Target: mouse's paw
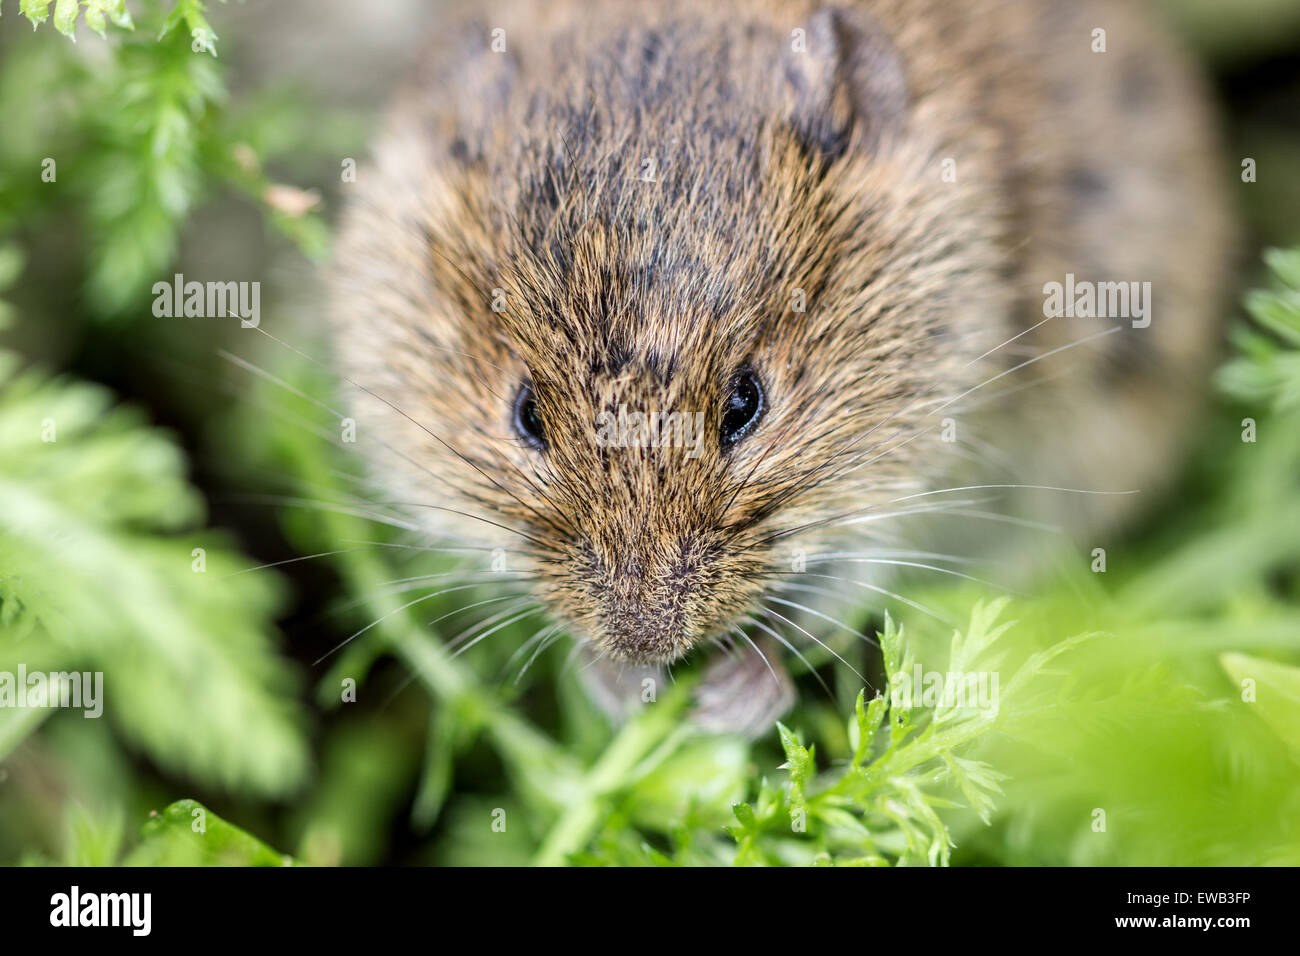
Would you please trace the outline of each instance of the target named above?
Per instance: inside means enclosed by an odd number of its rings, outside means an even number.
[[[711,733],[732,733],[754,738],[769,731],[777,719],[790,709],[795,697],[792,683],[778,656],[769,649],[744,648],[716,658],[708,665],[703,680],[694,692],[694,704],[688,716],[694,724]],[[663,667],[629,665],[612,659],[585,646],[580,652],[579,674],[586,690],[595,703],[616,722],[621,723],[633,717],[646,705],[653,702],[666,676]]]
[[[760,652],[758,648],[738,649],[712,662],[705,673],[704,682],[695,690],[695,705],[690,714],[692,721],[708,731],[718,733],[733,733],[755,738],[769,731],[777,720],[793,706],[795,697],[793,685],[778,656],[768,651]]]

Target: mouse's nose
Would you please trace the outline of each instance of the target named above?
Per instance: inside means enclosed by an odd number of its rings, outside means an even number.
[[[620,595],[609,601],[601,616],[604,643],[616,657],[640,664],[671,662],[685,654],[694,644],[692,627],[682,601],[655,595],[628,599]]]
[[[600,633],[594,637],[615,657],[637,663],[662,663],[676,660],[688,651],[701,636],[706,600],[702,585],[703,562],[687,548],[677,547],[658,549],[645,547],[645,542],[630,542],[619,548],[606,550],[595,563],[597,572],[589,580],[589,593],[596,610],[594,616]]]

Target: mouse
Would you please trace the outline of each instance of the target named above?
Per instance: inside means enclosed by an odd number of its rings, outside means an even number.
[[[894,565],[927,563],[882,530],[903,513],[941,509],[955,488],[1021,487],[1081,542],[1133,518],[1135,490],[1158,491],[1191,434],[1221,333],[1235,235],[1208,87],[1166,26],[1127,0],[716,0],[712,2],[482,2],[446,5],[350,184],[327,281],[332,346],[370,472],[430,541],[454,542],[503,556],[549,624],[547,637],[572,639],[590,695],[616,719],[637,712],[676,663],[702,659],[692,719],[707,730],[759,736],[794,703],[788,661],[838,627],[828,590],[808,575],[823,555],[881,554],[865,586],[878,589]]]

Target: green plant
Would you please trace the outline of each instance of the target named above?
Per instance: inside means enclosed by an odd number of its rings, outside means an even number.
[[[21,663],[29,672],[98,671],[105,673],[106,712],[129,741],[161,764],[222,785],[269,795],[288,793],[303,782],[308,765],[301,711],[292,699],[293,674],[275,654],[272,616],[281,598],[271,577],[235,574],[247,565],[215,534],[198,530],[204,510],[196,491],[184,481],[184,456],[170,439],[145,425],[138,411],[115,407],[105,389],[19,370],[16,356],[0,352],[0,626],[0,669],[13,674]],[[6,755],[54,711],[46,708],[0,709],[0,757]]]
[[[238,463],[237,490],[264,510],[241,526],[274,527],[288,558],[251,558],[205,525],[205,504],[178,442],[102,387],[37,371],[9,352],[0,354],[0,670],[103,671],[105,718],[34,707],[0,709],[0,861],[160,865],[417,862],[667,865],[1039,863],[1106,864],[1300,863],[1300,250],[1268,252],[1272,284],[1246,300],[1254,322],[1235,333],[1238,355],[1219,375],[1227,399],[1204,423],[1203,442],[1173,507],[1112,551],[1111,571],[1097,576],[1066,547],[1057,577],[1012,600],[970,582],[939,584],[915,574],[899,588],[962,626],[956,633],[908,607],[860,608],[848,622],[879,635],[880,661],[866,645],[844,650],[885,678],[870,691],[823,651],[810,652],[799,705],[768,738],[753,742],[696,733],[687,719],[694,669],[620,728],[594,710],[561,653],[541,653],[533,621],[494,616],[509,587],[471,555],[439,553],[376,493],[339,433],[338,382],[302,352],[321,350],[309,320],[289,325],[290,350],[254,332],[230,341],[241,404],[232,411],[208,398],[183,437],[202,461]],[[328,242],[311,193],[278,191],[267,164],[302,154],[312,140],[296,101],[256,94],[232,98],[204,3],[22,2],[22,14],[72,36],[79,17],[97,33],[95,67],[49,29],[10,39],[0,62],[0,114],[19,135],[0,138],[0,314],[34,342],[46,324],[132,335],[135,349],[166,351],[168,330],[146,322],[150,284],[170,273],[183,232],[220,191],[252,200],[301,252],[319,258]],[[920,663],[926,672],[977,672],[1000,677],[996,711],[894,700]],[[84,301],[42,300],[30,280],[54,248],[62,271],[84,279]],[[59,242],[63,230],[86,232],[84,248]],[[488,636],[462,655],[453,643]],[[155,395],[153,408],[187,419]]]
[[[103,59],[93,63],[64,50],[52,52],[31,44],[20,46],[0,71],[0,111],[9,126],[38,132],[0,145],[0,236],[71,209],[88,228],[87,301],[99,316],[121,319],[166,272],[176,255],[182,230],[199,207],[223,185],[259,205],[272,225],[310,258],[321,259],[327,253],[327,232],[310,193],[274,183],[265,170],[266,162],[288,146],[267,136],[268,111],[237,112],[229,109],[224,71],[216,58],[216,37],[199,0],[178,0],[166,14],[153,2],[139,11],[139,31],[120,0],[92,0],[84,5],[87,24],[101,33],[105,14],[124,29],[107,36]],[[57,0],[53,24],[71,37],[78,10],[76,0]],[[37,25],[48,17],[49,0],[24,0],[21,11]],[[32,96],[32,89],[57,90],[57,95]]]

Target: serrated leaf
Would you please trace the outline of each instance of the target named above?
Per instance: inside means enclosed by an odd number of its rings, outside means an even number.
[[[53,667],[102,673],[104,715],[159,764],[221,786],[242,786],[263,795],[288,793],[303,780],[307,767],[306,743],[296,701],[294,674],[271,646],[272,621],[280,600],[275,580],[264,574],[234,575],[249,564],[209,535],[192,530],[202,515],[202,502],[184,478],[184,458],[175,444],[129,409],[111,407],[111,397],[103,388],[49,379],[35,372],[15,374],[13,357],[0,353],[0,560],[0,669]]]
[[[877,694],[869,704],[865,704],[865,691],[860,691],[855,704],[856,721],[852,722],[850,735],[854,750],[852,761],[853,767],[861,767],[869,756],[875,736],[883,722],[888,708],[887,699],[881,694]]]
[[[53,0],[20,0],[19,8],[21,14],[27,17],[32,24],[34,28],[45,21],[48,17],[48,9]]]
[[[79,8],[84,7],[84,18],[87,26],[102,37],[106,36],[106,28],[108,20],[124,29],[133,29],[134,24],[123,0],[20,0],[20,12],[32,22],[34,28],[49,19],[49,6],[54,4],[53,25],[59,32],[75,41],[76,24]]]
[[[54,11],[53,24],[58,31],[69,37],[75,38],[76,21],[79,8],[79,0],[56,0]]]
[[[733,815],[741,825],[742,831],[749,831],[755,829],[757,824],[756,818],[752,807],[747,803],[738,803],[732,806]]]
[[[792,803],[797,806],[802,804],[805,789],[815,770],[812,751],[804,747],[795,734],[778,721],[777,726],[781,744],[786,756],[786,765],[791,777],[792,787]]]

